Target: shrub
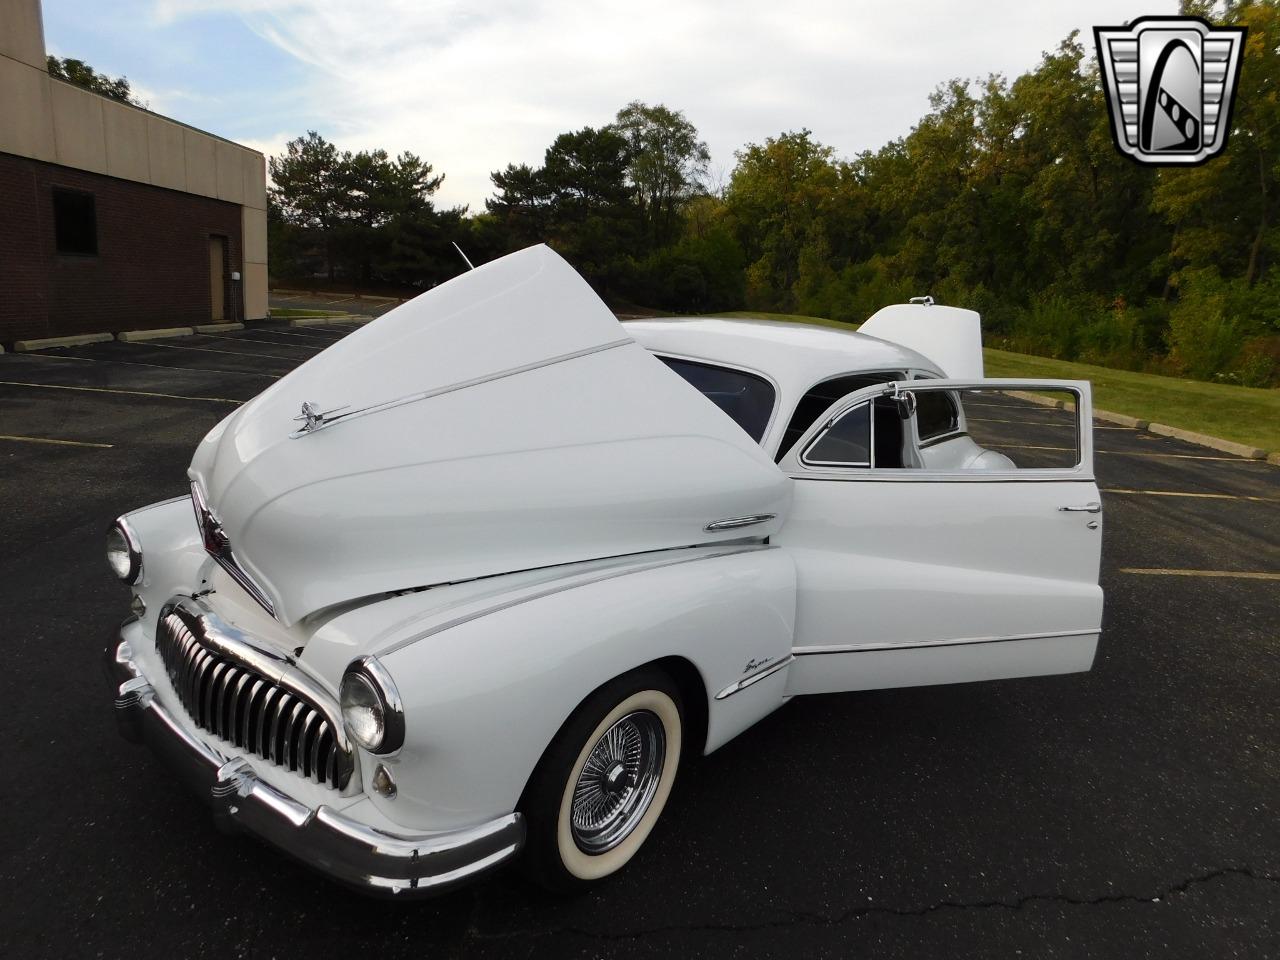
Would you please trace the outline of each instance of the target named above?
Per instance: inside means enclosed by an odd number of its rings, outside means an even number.
[[[1231,284],[1222,281],[1213,269],[1185,273],[1179,284],[1179,300],[1170,313],[1169,337],[1170,355],[1176,366],[1192,378],[1211,380],[1229,373],[1243,349],[1245,338],[1241,325],[1228,310],[1229,302],[1233,299]]]

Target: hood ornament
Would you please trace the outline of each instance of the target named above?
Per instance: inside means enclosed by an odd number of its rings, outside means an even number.
[[[289,436],[293,439],[316,431],[344,417],[332,415],[348,409],[348,405],[320,412],[316,404],[309,401],[304,401],[301,406],[301,415],[293,418],[294,422],[301,422],[302,426]]]

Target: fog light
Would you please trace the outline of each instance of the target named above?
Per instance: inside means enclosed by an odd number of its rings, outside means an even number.
[[[146,612],[146,605],[142,598],[138,595],[134,594],[130,602],[130,609],[133,615],[139,619],[143,618]]]
[[[380,794],[389,799],[393,799],[397,793],[396,784],[389,768],[384,763],[377,763],[372,778],[372,787]]]

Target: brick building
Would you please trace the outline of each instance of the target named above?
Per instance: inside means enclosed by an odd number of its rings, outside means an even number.
[[[170,327],[266,317],[267,309],[267,259],[265,161],[260,153],[136,107],[106,98],[48,76],[40,0],[0,0],[0,342],[94,332]]]

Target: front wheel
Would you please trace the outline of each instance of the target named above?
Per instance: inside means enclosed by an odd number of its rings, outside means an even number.
[[[643,844],[666,804],[681,757],[683,722],[678,689],[668,676],[656,670],[641,670],[614,680],[594,693],[568,720],[546,752],[532,778],[523,803],[528,825],[527,870],[542,885],[559,890],[577,889],[620,870]]]

